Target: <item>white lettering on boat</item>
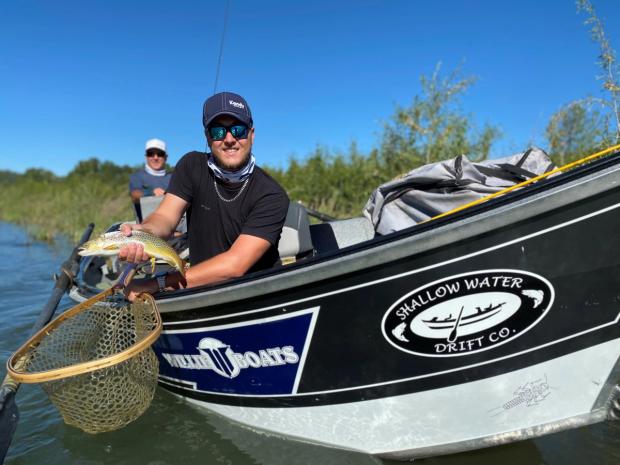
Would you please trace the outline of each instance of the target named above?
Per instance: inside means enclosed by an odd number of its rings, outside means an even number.
[[[399,316],[401,320],[405,320],[409,314],[416,310],[417,308],[422,307],[435,300],[444,298],[444,297],[458,293],[460,289],[460,282],[455,282],[435,288],[432,293],[428,290],[420,295],[415,295],[410,299],[409,304],[405,303],[397,310],[396,314]]]
[[[220,375],[229,378],[237,377],[242,369],[255,368],[264,368],[298,363],[300,359],[293,346],[274,347],[241,353],[233,352],[229,345],[213,338],[204,338],[199,343],[197,348],[200,354],[181,354],[161,353],[162,357],[174,368],[194,370],[211,370]]]
[[[520,336],[536,325],[550,309],[554,299],[554,289],[550,282],[542,276],[524,270],[493,269],[475,271],[446,277],[423,285],[401,297],[385,313],[382,322],[382,332],[387,341],[395,347],[406,352],[424,356],[443,357],[466,355],[493,348]]]
[[[503,276],[499,276],[488,276],[481,279],[477,277],[472,279],[464,279],[464,282],[468,290],[472,289],[497,288],[504,288],[511,289],[516,287],[520,289],[524,279],[520,278]]]

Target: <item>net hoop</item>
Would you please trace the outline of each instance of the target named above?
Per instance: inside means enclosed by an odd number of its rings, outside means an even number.
[[[42,339],[48,335],[63,322],[79,313],[88,309],[94,304],[115,293],[115,289],[108,289],[66,311],[40,330],[21,346],[7,361],[7,373],[14,380],[21,383],[38,383],[59,380],[113,366],[131,358],[151,346],[161,334],[163,324],[154,299],[150,294],[144,293],[138,295],[137,300],[148,301],[156,309],[155,314],[156,327],[152,332],[132,346],[114,355],[90,361],[51,370],[29,373],[22,371],[29,357],[29,353],[39,345]]]

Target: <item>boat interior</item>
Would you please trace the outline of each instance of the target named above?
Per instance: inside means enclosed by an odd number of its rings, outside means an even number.
[[[370,220],[364,217],[358,217],[321,223],[311,224],[310,217],[304,206],[299,203],[290,202],[278,247],[280,262],[277,267],[289,265],[296,262],[309,259],[317,255],[332,252],[373,239],[375,235],[374,228]],[[122,270],[122,264],[118,263],[115,257],[91,257],[82,272],[83,284],[97,288],[104,289],[113,284]],[[188,258],[189,252],[187,246],[187,234],[181,225],[179,234],[168,241],[184,260]],[[142,200],[141,211],[147,215],[156,208],[160,201],[161,197],[147,197]],[[170,267],[163,263],[156,263],[155,273]],[[117,223],[108,228],[106,232],[118,230],[122,223]],[[143,268],[141,273],[152,274],[153,270],[147,270]]]

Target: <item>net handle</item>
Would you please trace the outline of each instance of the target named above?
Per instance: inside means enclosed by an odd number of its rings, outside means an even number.
[[[22,345],[7,361],[7,371],[11,378],[21,383],[37,383],[58,380],[112,366],[127,360],[152,345],[161,333],[163,324],[154,298],[148,293],[139,294],[136,299],[148,301],[155,310],[155,319],[156,326],[152,333],[134,345],[117,354],[91,361],[51,370],[34,373],[26,373],[19,371],[27,358],[30,351],[38,346],[43,338],[67,319],[89,308],[94,304],[106,298],[114,293],[115,289],[108,289],[66,311],[43,328]]]

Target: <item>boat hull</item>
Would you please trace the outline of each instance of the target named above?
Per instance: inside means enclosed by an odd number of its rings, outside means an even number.
[[[303,440],[390,457],[407,458],[439,454],[515,440],[608,418],[619,376],[620,338],[620,249],[616,232],[620,226],[620,191],[611,184],[591,190],[595,179],[608,183],[619,175],[615,167],[547,190],[433,231],[436,239],[404,237],[352,253],[348,259],[352,270],[330,275],[325,262],[300,268],[289,286],[279,283],[281,290],[259,293],[261,278],[241,284],[236,293],[223,290],[226,303],[219,303],[216,291],[213,300],[186,297],[184,302],[160,301],[166,327],[155,348],[160,358],[160,383],[166,388],[242,424]],[[450,322],[447,328],[423,328],[430,321]],[[264,289],[278,287],[277,279],[265,282]],[[481,318],[486,308],[495,310],[489,318]]]
[[[438,455],[504,443],[616,417],[620,406],[620,240],[620,171],[616,161],[588,167],[574,175],[565,175],[455,216],[361,244],[299,264],[213,287],[174,293],[157,298],[165,327],[154,348],[160,360],[160,386],[241,424],[299,440],[400,459]]]

